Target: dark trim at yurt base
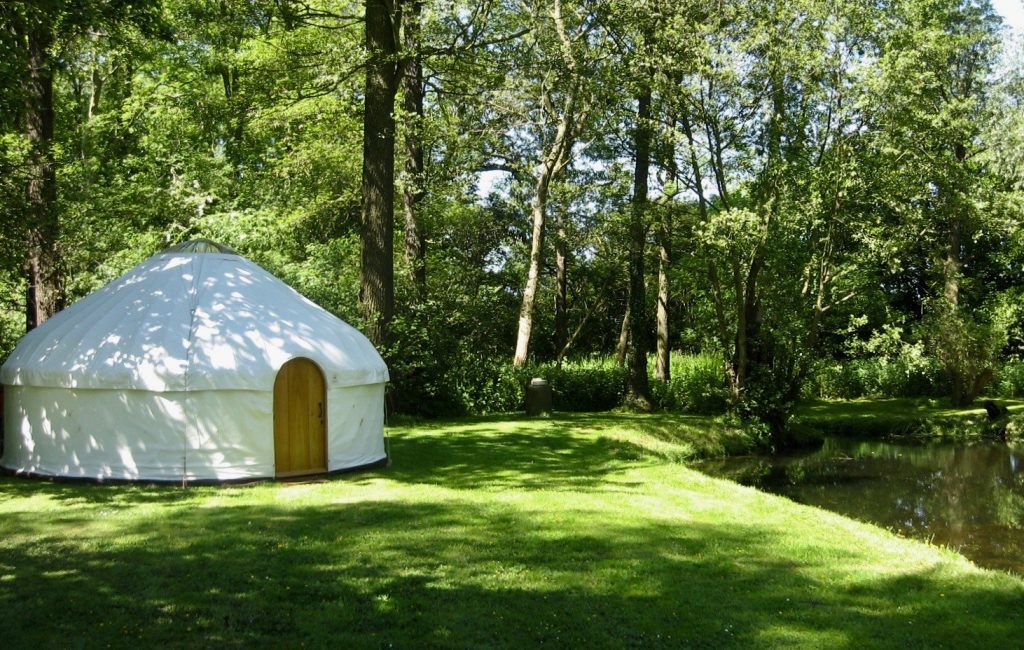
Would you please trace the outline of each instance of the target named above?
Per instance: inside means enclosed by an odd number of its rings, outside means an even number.
[[[288,483],[320,478],[326,478],[364,471],[385,468],[390,465],[390,458],[386,456],[380,460],[353,467],[343,468],[324,473],[304,475],[281,479],[266,477],[227,479],[200,479],[183,481],[179,479],[170,480],[107,478],[56,476],[7,468],[0,466],[0,473],[17,478],[45,481],[54,483],[108,485],[143,486],[163,487],[167,486],[192,487],[221,486],[225,487],[251,485],[270,482]]]

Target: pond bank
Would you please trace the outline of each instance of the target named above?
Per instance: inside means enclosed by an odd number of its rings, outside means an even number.
[[[901,398],[897,399],[872,399],[841,401],[817,401],[804,404],[798,410],[797,420],[801,425],[819,430],[826,436],[850,436],[862,438],[887,438],[903,436],[914,436],[951,439],[968,439],[981,437],[989,433],[989,421],[983,405],[983,397],[967,408],[952,408],[946,400]],[[1013,419],[1024,415],[1024,399],[996,399],[996,403],[1008,408]]]
[[[997,437],[983,406],[984,398],[965,408],[952,408],[945,400],[897,398],[807,402],[798,408],[791,434],[797,448],[816,448],[828,436],[879,439],[910,437],[963,441]],[[739,424],[728,416],[712,416],[669,413],[637,414],[625,412],[558,414],[554,417],[595,433],[620,446],[619,453],[622,458],[650,457],[679,462],[734,456],[766,451],[768,443],[761,434]],[[996,403],[1006,408],[1018,434],[1024,430],[1024,399],[996,399]]]
[[[731,417],[660,412],[641,414],[624,411],[606,412],[559,412],[537,418],[526,418],[521,414],[497,414],[460,418],[453,420],[420,420],[397,417],[394,426],[418,426],[429,428],[449,426],[454,422],[462,424],[484,424],[514,420],[561,423],[598,436],[615,458],[626,460],[644,458],[659,459],[679,463],[749,454],[767,450],[768,444],[762,434],[740,425]],[[970,408],[953,409],[941,400],[913,399],[864,399],[843,401],[815,401],[801,404],[793,421],[794,429],[808,448],[817,447],[825,436],[837,436],[879,439],[907,436],[958,439],[978,438],[986,430],[987,416],[980,400]],[[1024,400],[998,399],[998,403],[1007,407],[1012,417],[1024,420]]]
[[[728,458],[702,462],[694,466],[707,473],[877,525],[910,537],[953,548],[984,567],[1009,570],[1024,577],[1024,446],[987,440],[971,443],[904,438],[888,440],[859,440],[848,437],[829,437],[819,450],[805,452]]]

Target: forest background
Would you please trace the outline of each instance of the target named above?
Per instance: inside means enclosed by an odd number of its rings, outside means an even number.
[[[0,355],[6,356],[26,330],[165,247],[196,236],[217,239],[251,258],[333,313],[359,326],[382,350],[391,368],[390,409],[408,414],[439,415],[517,410],[530,376],[551,380],[558,409],[593,410],[621,405],[708,413],[730,411],[774,434],[784,431],[800,398],[941,396],[963,406],[983,394],[1024,395],[1024,246],[1024,77],[1020,52],[1004,45],[1000,18],[985,0],[722,0],[718,2],[587,0],[308,0],[44,0],[0,5]]]

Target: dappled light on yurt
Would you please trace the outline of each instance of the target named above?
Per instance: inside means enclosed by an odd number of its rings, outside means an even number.
[[[279,454],[286,453],[287,475],[351,469],[380,462],[386,458],[383,441],[384,388],[389,373],[379,354],[361,333],[302,296],[257,265],[214,242],[199,240],[180,244],[153,257],[59,313],[23,337],[0,371],[5,390],[5,422],[3,467],[19,473],[99,479],[186,481],[246,479],[281,476]],[[282,439],[306,445],[305,433],[280,434],[275,448],[275,409],[307,408],[310,413],[291,416],[291,421],[324,423],[324,458],[306,466],[296,466],[292,452],[280,449]],[[298,359],[317,367],[323,382],[323,397],[314,400],[278,391],[275,407],[275,383],[283,366]]]

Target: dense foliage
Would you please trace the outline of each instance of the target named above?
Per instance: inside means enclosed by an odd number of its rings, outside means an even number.
[[[721,2],[535,0],[496,1],[166,0],[160,3],[53,0],[0,6],[0,353],[8,352],[25,329],[170,244],[198,235],[225,242],[376,339],[392,367],[391,409],[427,415],[520,409],[524,385],[533,375],[551,379],[560,410],[605,409],[620,403],[652,349],[650,404],[700,414],[733,407],[776,432],[784,429],[800,396],[948,395],[957,403],[987,392],[1017,392],[1024,317],[1017,308],[1024,272],[1020,223],[1024,204],[1024,76],[1014,55],[1001,52],[999,20],[986,0],[732,0]],[[394,105],[394,146],[369,150],[362,136],[389,125],[363,109],[371,92]],[[384,156],[394,165],[393,210],[372,201],[364,170]],[[367,253],[367,232],[384,218],[394,227],[394,251]],[[385,11],[392,40],[368,41],[370,11]],[[367,254],[373,271],[393,270],[393,287],[368,286]],[[372,84],[374,74],[388,76],[390,99]]]

